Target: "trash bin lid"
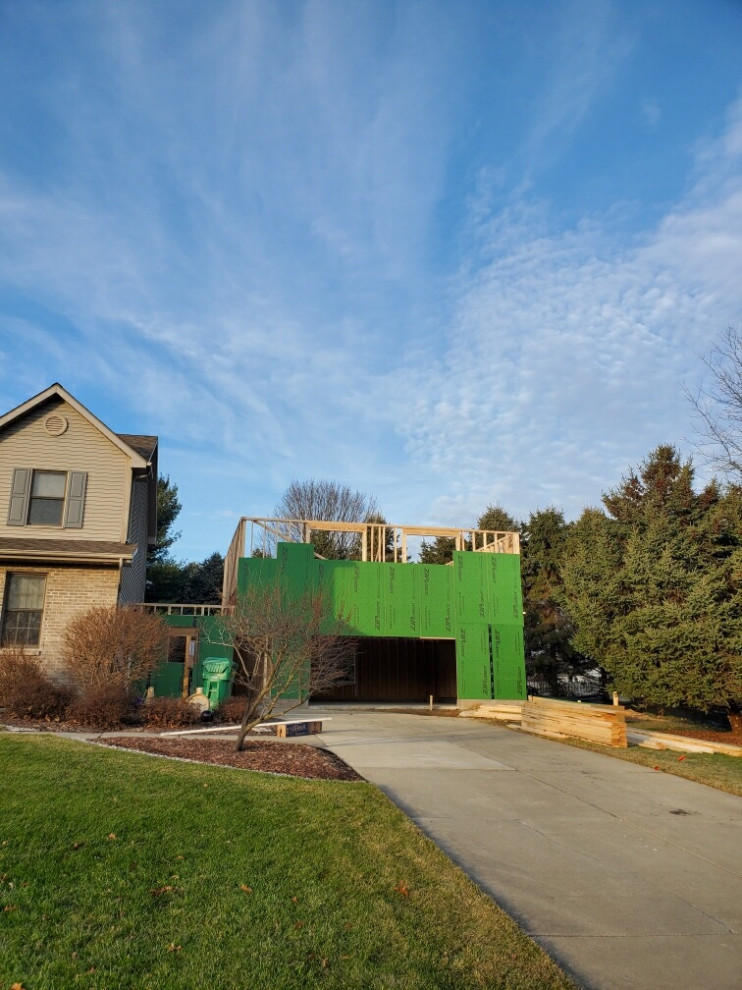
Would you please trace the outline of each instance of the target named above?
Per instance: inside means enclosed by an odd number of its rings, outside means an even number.
[[[225,678],[230,676],[232,668],[232,661],[221,658],[205,658],[202,663],[202,668],[203,672],[213,678]]]

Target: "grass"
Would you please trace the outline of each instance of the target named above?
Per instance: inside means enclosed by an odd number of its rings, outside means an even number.
[[[718,754],[682,753],[666,750],[651,750],[633,745],[625,749],[614,748],[576,739],[564,739],[568,744],[663,771],[737,795],[742,797],[742,758]]]
[[[626,712],[627,722],[632,729],[666,732],[670,733],[688,730],[709,730],[713,732],[725,732],[719,719],[699,713],[693,715],[670,712],[663,714],[637,711],[630,709]],[[734,743],[735,739],[731,732],[727,732],[728,742]]]
[[[565,990],[573,985],[554,963],[376,789],[368,784],[297,780],[152,758],[45,736],[9,736],[0,736],[0,990],[19,984],[26,990],[167,990],[260,988],[509,988],[527,990]]]

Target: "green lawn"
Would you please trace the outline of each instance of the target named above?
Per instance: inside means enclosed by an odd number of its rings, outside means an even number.
[[[504,987],[549,990],[573,986],[551,960],[380,793],[368,784],[297,780],[152,758],[44,736],[22,736],[0,735],[0,990],[21,984],[25,990],[221,990],[282,990],[295,987],[388,988]]]

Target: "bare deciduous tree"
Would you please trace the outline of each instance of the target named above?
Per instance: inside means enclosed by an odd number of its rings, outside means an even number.
[[[274,510],[275,516],[289,520],[313,520],[343,522],[359,522],[374,521],[381,518],[374,498],[333,481],[311,479],[305,482],[293,481]],[[351,559],[358,556],[360,541],[357,534],[349,533],[318,531],[312,535],[316,553],[328,559]],[[288,525],[285,529],[284,538],[290,542],[303,542],[303,527]]]
[[[742,329],[730,327],[722,335],[718,343],[703,361],[711,376],[708,384],[702,384],[695,392],[685,385],[683,390],[696,411],[700,427],[698,446],[701,451],[714,466],[728,475],[742,476]]]
[[[279,704],[283,714],[301,705],[312,695],[325,692],[346,676],[355,651],[355,641],[344,635],[345,623],[334,615],[328,597],[319,589],[309,589],[298,595],[291,595],[278,582],[268,585],[256,584],[240,595],[232,613],[223,616],[211,635],[211,641],[234,647],[235,682],[246,690],[246,705],[236,746],[237,752],[243,748],[246,734],[258,723],[271,715]]]

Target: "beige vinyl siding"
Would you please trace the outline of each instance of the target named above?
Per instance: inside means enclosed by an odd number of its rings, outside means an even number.
[[[56,397],[7,426],[0,435],[0,535],[14,537],[26,535],[41,539],[94,539],[125,542],[127,537],[131,463],[129,458],[72,407]],[[82,471],[88,473],[82,528],[69,529],[53,526],[7,526],[9,503],[14,468],[29,468],[37,470]],[[62,436],[49,436],[44,427],[44,421],[53,412],[63,415],[69,424]]]

